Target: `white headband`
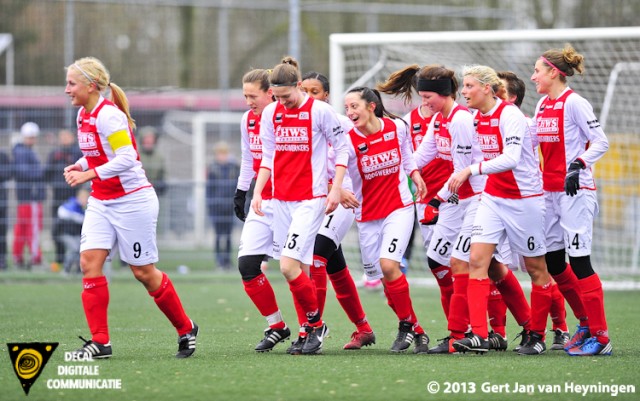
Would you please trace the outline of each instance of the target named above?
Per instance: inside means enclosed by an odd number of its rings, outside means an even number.
[[[76,63],[74,63],[73,66],[79,70],[91,83],[97,84],[80,66]]]

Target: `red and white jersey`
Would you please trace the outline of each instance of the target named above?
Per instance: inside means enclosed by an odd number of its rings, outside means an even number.
[[[82,107],[77,114],[78,143],[83,156],[78,162],[84,170],[93,169],[97,176],[91,183],[92,191],[90,195],[97,199],[102,200],[115,199],[144,188],[151,187],[140,162],[135,139],[129,127],[126,115],[112,103],[101,96],[93,111],[89,111]]]
[[[418,169],[412,157],[410,139],[404,121],[387,118],[380,118],[381,130],[373,135],[365,136],[354,127],[349,133],[350,142],[349,151],[349,172],[353,181],[354,192],[361,205],[356,211],[356,220],[360,222],[372,221],[385,218],[396,210],[412,204],[413,198],[407,183],[407,175]]]
[[[329,147],[328,157],[329,161],[328,166],[328,173],[331,181],[335,176],[336,156],[335,152],[332,146]],[[349,118],[342,114],[338,114],[338,118],[342,126],[343,131],[346,135],[353,127],[353,122]],[[348,169],[345,173],[343,180],[342,188],[353,192],[353,184],[349,174]],[[348,138],[344,141],[348,142]]]
[[[581,188],[592,190],[596,189],[591,166],[603,156],[609,148],[608,140],[588,101],[567,87],[558,98],[553,100],[546,96],[540,99],[536,108],[535,125],[542,156],[543,168],[542,174],[544,190],[556,192],[564,191],[564,182],[569,164],[577,159],[582,160],[587,168],[580,171],[579,183]]]
[[[317,101],[305,94],[304,101],[299,108],[287,109],[279,102],[270,103],[262,113],[260,135],[263,147],[261,167],[271,170],[271,179],[273,186],[273,198],[284,201],[301,201],[326,196],[328,189],[328,148],[330,144],[336,153],[336,164],[346,167],[348,156],[347,146],[340,122],[334,109],[327,102]]]
[[[419,148],[415,151],[413,156],[418,167],[422,167],[436,158],[440,158],[448,163],[451,172],[447,178],[472,164],[481,162],[483,158],[482,152],[477,141],[474,125],[473,118],[468,109],[454,102],[449,116],[445,118],[441,113],[436,113],[429,126],[426,134]],[[460,199],[467,199],[483,191],[485,178],[481,176],[472,176],[459,188],[458,193]],[[452,195],[447,185],[443,184],[438,189],[438,194],[442,199],[447,199]]]
[[[470,166],[472,175],[485,174],[489,175],[486,183],[484,192],[491,195],[502,198],[517,199],[542,195],[542,182],[540,169],[536,158],[527,120],[523,113],[514,105],[496,98],[496,104],[486,115],[476,111],[474,117],[479,142],[485,161]]]
[[[248,191],[252,182],[256,177],[260,167],[262,159],[262,142],[260,136],[260,115],[256,115],[252,110],[248,110],[243,116],[241,122],[241,158],[240,175],[239,173],[237,188],[244,191]],[[272,186],[269,180],[265,185],[261,195],[263,200],[272,199]]]
[[[433,160],[426,164],[421,170],[421,175],[427,187],[427,192],[424,198],[418,201],[420,203],[427,203],[436,196],[437,192],[442,188],[453,171],[453,167],[451,163],[437,156]],[[413,152],[417,150],[426,134],[429,124],[434,116],[424,117],[420,111],[421,107],[417,107],[403,117],[403,118],[410,128],[411,142]]]

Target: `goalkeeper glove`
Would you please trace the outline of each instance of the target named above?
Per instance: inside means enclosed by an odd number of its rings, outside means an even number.
[[[247,191],[239,190],[241,189],[236,189],[233,202],[234,202],[234,213],[241,221],[245,221],[246,217],[245,208],[246,197]]]
[[[424,212],[424,217],[420,221],[421,224],[426,225],[432,225],[437,223],[439,215],[439,206],[443,200],[437,196],[428,202]]]
[[[579,188],[579,177],[580,171],[586,167],[583,161],[579,159],[577,159],[571,163],[570,163],[567,174],[565,178],[564,187],[566,194],[572,196],[576,195]]]

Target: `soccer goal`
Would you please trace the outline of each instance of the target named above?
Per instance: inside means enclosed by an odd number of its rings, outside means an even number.
[[[334,34],[330,36],[330,67],[332,103],[337,110],[343,110],[343,95],[351,87],[363,85],[372,86],[385,80],[392,72],[414,63],[420,65],[439,63],[460,72],[464,65],[475,64],[489,65],[497,70],[511,70],[527,83],[527,92],[522,109],[531,116],[540,97],[530,79],[536,59],[548,48],[562,48],[568,42],[585,57],[585,76],[577,75],[569,79],[570,86],[591,102],[603,125],[610,142],[610,151],[596,166],[600,213],[595,222],[593,252],[593,263],[599,271],[612,274],[623,273],[640,274],[640,109],[637,98],[640,91],[640,27],[580,29],[488,31],[424,32],[355,34]],[[400,102],[393,102],[390,109],[400,114],[409,110]]]

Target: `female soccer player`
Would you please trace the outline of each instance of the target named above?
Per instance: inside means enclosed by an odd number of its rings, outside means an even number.
[[[421,175],[427,188],[427,192],[424,199],[416,201],[416,216],[419,220],[423,219],[429,201],[435,198],[439,189],[441,189],[453,171],[453,164],[438,155],[421,169]],[[392,95],[400,95],[404,100],[405,104],[409,103],[417,84],[416,75],[421,69],[418,65],[414,64],[392,73],[384,83],[377,85],[380,92]],[[421,104],[403,117],[404,121],[409,125],[411,138],[412,149],[414,153],[420,145],[427,132],[427,128],[432,119],[434,114],[426,104]],[[445,317],[448,318],[450,301],[453,293],[453,283],[451,271],[448,260],[444,265],[428,259],[431,272],[434,276],[439,286],[441,294],[441,303]],[[419,224],[422,236],[424,249],[428,250],[434,230],[434,224]]]
[[[544,166],[543,181],[547,211],[545,226],[548,253],[546,259],[551,273],[580,323],[576,332],[564,347],[568,354],[577,356],[610,355],[612,351],[605,315],[602,286],[599,276],[593,269],[590,259],[594,218],[598,210],[596,191],[591,166],[601,158],[608,149],[608,141],[588,101],[573,91],[567,84],[567,77],[584,71],[584,57],[568,44],[562,49],[552,49],[545,52],[536,62],[531,80],[535,83],[537,92],[545,96],[537,103],[535,121]],[[565,253],[569,254],[569,269],[566,264]]]
[[[238,265],[245,291],[261,314],[265,317],[269,326],[264,333],[264,337],[255,347],[256,352],[267,352],[290,337],[290,330],[284,321],[271,284],[260,268],[264,259],[272,256],[273,240],[272,224],[273,220],[273,212],[271,203],[272,193],[271,183],[267,182],[262,191],[262,217],[250,209],[247,216],[245,212],[246,194],[259,169],[262,158],[262,143],[260,137],[260,118],[265,107],[273,102],[269,79],[269,71],[262,69],[253,69],[243,76],[243,93],[249,110],[244,114],[241,123],[241,167],[234,202],[234,210],[237,217],[244,222],[238,252]]]
[[[64,176],[67,183],[73,187],[91,181],[92,190],[82,228],[80,263],[83,274],[82,302],[92,338],[76,352],[82,356],[96,358],[109,358],[112,354],[107,318],[109,295],[107,280],[103,273],[103,266],[111,250],[117,244],[120,256],[128,264],[136,279],[143,284],[158,306],[176,328],[179,337],[177,358],[191,357],[195,350],[198,327],[186,314],[169,277],[154,266],[158,259],[158,251],[156,243],[156,229],[158,213],[158,199],[152,186],[147,179],[139,159],[135,139],[132,132],[136,125],[130,115],[128,101],[123,90],[111,81],[109,72],[98,59],[88,57],[77,60],[67,68],[65,93],[71,98],[72,105],[80,107],[77,117],[78,142],[84,156],[74,164],[64,168]],[[109,87],[111,95],[109,100],[105,99],[101,93]]]
[[[550,348],[552,350],[563,350],[565,345],[569,338],[569,334],[567,330],[565,300],[556,283],[552,284],[552,302],[550,310],[550,317],[552,321],[552,329],[554,333],[553,343]],[[497,93],[498,97],[515,105],[520,109],[526,93],[526,87],[524,81],[511,71],[497,71],[497,74],[503,84],[502,88]],[[488,308],[490,324],[493,330],[505,336],[506,315],[506,306],[499,291],[492,282]],[[536,133],[532,132],[532,139],[535,145],[538,143]],[[490,270],[489,277],[496,281],[503,280],[501,277],[494,278]],[[527,116],[527,121],[530,127],[533,127],[533,120]],[[526,344],[526,333],[522,333],[524,342],[520,346]],[[534,155],[539,155],[536,149]]]
[[[254,191],[252,206],[256,214],[262,216],[262,191],[270,177],[273,185],[274,245],[274,257],[280,260],[280,269],[289,284],[293,296],[307,316],[307,334],[301,354],[313,354],[321,351],[327,328],[319,311],[316,293],[307,272],[313,260],[313,245],[325,213],[329,214],[335,210],[340,202],[342,183],[346,169],[348,153],[343,131],[335,111],[328,103],[315,100],[300,90],[301,76],[294,59],[286,58],[275,67],[269,77],[272,92],[277,101],[265,107],[262,114],[260,135],[263,146],[263,156]],[[328,192],[328,148],[331,144],[336,154],[336,171],[331,188]]]
[[[357,329],[352,333],[351,339],[343,348],[347,350],[360,349],[365,346],[375,344],[375,335],[368,321],[360,300],[354,280],[350,273],[340,244],[349,230],[355,218],[355,213],[340,204],[331,214],[325,216],[315,241],[314,249],[313,264],[311,268],[311,276],[316,288],[320,313],[324,311],[327,287],[327,276],[329,277],[339,302],[345,312]],[[330,86],[329,81],[325,75],[312,71],[303,75],[301,89],[316,100],[329,102]],[[352,208],[359,206],[354,194],[350,177],[346,173],[343,182],[343,203],[347,204]],[[344,132],[349,132],[354,125],[346,116],[338,114]],[[330,168],[334,165],[335,152],[330,147]],[[330,176],[335,172],[331,171]]]
[[[517,352],[524,355],[542,354],[545,350],[544,336],[551,300],[551,278],[547,272],[544,256],[546,252],[543,229],[544,213],[540,172],[525,116],[516,106],[505,102],[495,96],[501,84],[495,70],[485,66],[465,67],[462,94],[467,101],[468,106],[477,110],[474,117],[478,140],[484,155],[484,161],[470,165],[452,177],[448,185],[450,191],[456,193],[471,176],[486,174],[488,178],[476,214],[471,235],[469,267],[468,302],[470,322],[472,333],[465,338],[453,342],[453,348],[460,352],[472,351],[485,352],[489,349],[487,322],[487,307],[489,292],[488,270],[495,250],[507,239],[514,250],[524,256],[525,264],[532,281],[531,306],[531,328],[528,342]]]
[[[355,125],[349,133],[350,143],[349,171],[360,207],[355,211],[363,264],[368,277],[372,279],[384,278],[385,293],[389,304],[399,319],[399,332],[391,348],[391,352],[405,352],[415,340],[414,353],[428,353],[429,338],[420,325],[412,306],[407,279],[400,269],[400,264],[414,224],[413,199],[406,180],[408,174],[416,185],[416,197],[421,200],[426,192],[426,188],[411,154],[410,140],[405,122],[385,111],[378,92],[366,87],[359,87],[350,90],[345,97],[345,107],[347,116]]]

